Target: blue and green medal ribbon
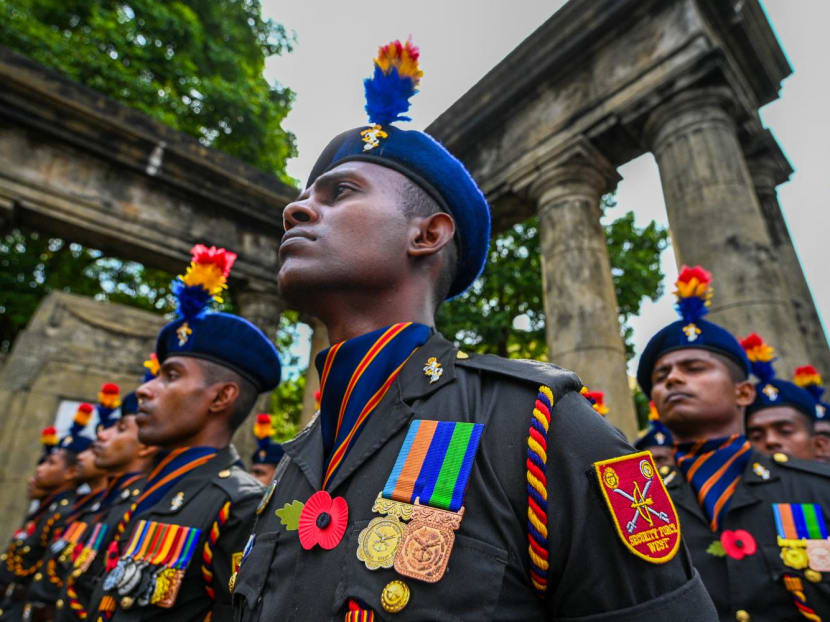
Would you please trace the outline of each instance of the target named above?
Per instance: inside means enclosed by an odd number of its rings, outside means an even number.
[[[773,503],[772,507],[777,531],[780,538],[788,540],[813,539],[828,539],[828,534],[827,526],[820,505],[816,504],[793,504]]]
[[[455,512],[462,507],[465,493],[483,429],[483,424],[421,420],[415,420],[411,424],[392,470],[382,492],[384,498],[412,504],[417,500],[420,504]]]

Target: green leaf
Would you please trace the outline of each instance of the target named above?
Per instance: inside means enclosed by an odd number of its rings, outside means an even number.
[[[289,531],[294,531],[298,529],[298,524],[301,513],[305,504],[295,499],[292,503],[286,503],[282,508],[275,511],[275,513],[280,519],[283,526]]]
[[[724,548],[720,540],[715,540],[710,544],[706,550],[708,554],[718,557],[725,557],[726,553]]]

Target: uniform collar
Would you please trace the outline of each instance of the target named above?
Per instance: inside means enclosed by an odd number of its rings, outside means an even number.
[[[333,491],[412,419],[414,412],[409,404],[432,393],[455,380],[455,364],[457,349],[440,334],[434,333],[423,346],[419,348],[406,364],[378,408],[384,411],[382,416],[370,417],[360,436],[327,487],[329,491]],[[322,484],[323,472],[324,450],[318,415],[294,440],[283,444],[285,452],[300,469],[314,490],[319,490]],[[442,371],[437,380],[430,382],[433,376],[424,371],[427,361],[434,356]]]

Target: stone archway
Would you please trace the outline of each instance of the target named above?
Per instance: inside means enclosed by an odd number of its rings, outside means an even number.
[[[717,0],[620,0],[603,4],[590,0],[571,0],[426,129],[465,162],[491,202],[496,227],[504,227],[536,213],[540,216],[548,343],[551,360],[578,371],[587,385],[606,390],[612,421],[631,437],[636,432],[607,254],[599,223],[599,199],[620,180],[615,168],[650,150],[658,164],[678,262],[706,265],[717,278],[717,294],[710,317],[738,334],[756,330],[777,346],[782,376],[808,361],[830,373],[830,351],[778,205],[775,188],[793,172],[771,134],[762,125],[757,109],[778,97],[781,82],[792,71],[757,0],[734,3]]]

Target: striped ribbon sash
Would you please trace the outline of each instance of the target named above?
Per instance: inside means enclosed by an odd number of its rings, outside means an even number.
[[[416,349],[427,341],[432,330],[424,325],[408,322],[397,324],[336,344],[320,353],[315,361],[321,380],[321,429],[327,460],[322,489],[326,488],[361,432],[369,416],[385,395],[394,382],[403,366]]]
[[[822,510],[818,504],[810,503],[795,504],[775,503],[772,505],[775,522],[778,534],[779,545],[783,545],[781,540],[792,541],[797,541],[813,539],[825,540],[829,536]]]
[[[411,424],[399,454],[382,493],[384,498],[411,504],[417,503],[454,512],[460,510],[483,428],[483,424],[415,420]]]
[[[697,496],[697,500],[710,522],[709,526],[713,532],[718,530],[724,519],[731,499],[751,456],[750,442],[742,435],[737,434],[726,438],[712,439],[678,445],[675,454],[676,463]]]

